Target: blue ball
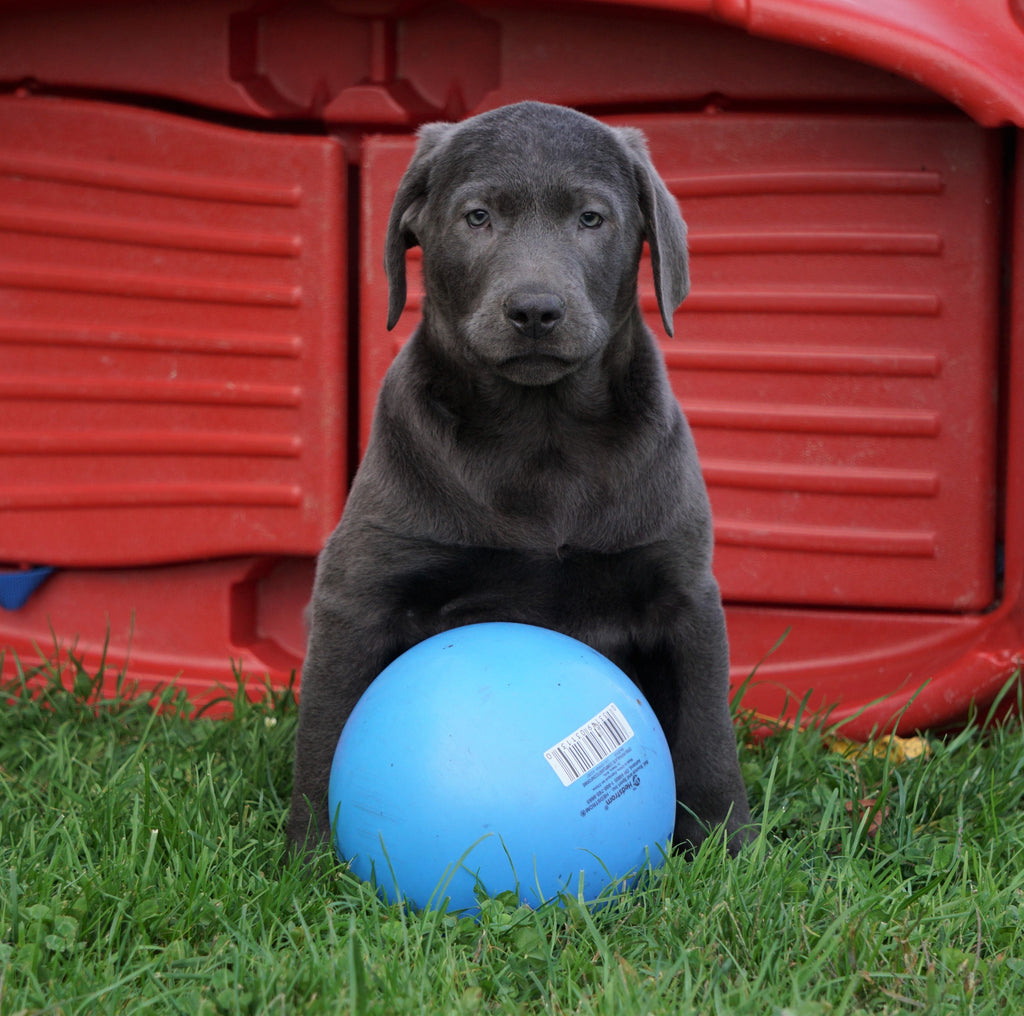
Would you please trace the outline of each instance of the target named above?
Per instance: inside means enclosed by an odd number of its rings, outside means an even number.
[[[361,879],[374,882],[385,900],[408,899],[415,907],[474,911],[478,896],[515,892],[523,903],[536,907],[564,892],[591,901],[611,884],[663,862],[674,823],[675,783],[669,750],[661,726],[637,687],[609,660],[581,642],[544,628],[512,623],[484,623],[450,630],[416,645],[385,669],[359,700],[340,737],[330,774],[329,802],[338,853]]]

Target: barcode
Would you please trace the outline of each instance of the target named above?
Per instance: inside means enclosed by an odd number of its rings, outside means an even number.
[[[570,735],[545,752],[545,757],[566,788],[592,769],[633,736],[634,732],[618,707],[613,702],[593,718]]]

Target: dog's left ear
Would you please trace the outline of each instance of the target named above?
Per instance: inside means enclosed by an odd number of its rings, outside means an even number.
[[[390,212],[386,236],[384,265],[389,290],[387,328],[391,330],[397,322],[405,306],[407,293],[405,254],[409,248],[419,245],[416,229],[417,219],[426,201],[430,171],[438,152],[457,125],[447,123],[432,123],[422,127],[419,132],[419,139],[415,153],[401,180]]]
[[[640,130],[633,128],[617,128],[616,132],[625,145],[633,160],[641,210],[644,221],[644,235],[650,250],[656,295],[664,326],[668,335],[673,336],[673,313],[689,292],[687,229],[677,203],[651,162],[645,137]]]

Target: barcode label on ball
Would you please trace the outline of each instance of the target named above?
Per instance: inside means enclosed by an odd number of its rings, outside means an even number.
[[[545,752],[545,757],[564,786],[568,787],[610,755],[633,736],[634,732],[618,707],[613,702],[580,728]]]

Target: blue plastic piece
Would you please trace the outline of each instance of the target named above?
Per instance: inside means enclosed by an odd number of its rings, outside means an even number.
[[[0,607],[10,611],[20,610],[36,590],[54,570],[52,567],[38,567],[27,570],[7,571],[0,571]]]
[[[517,624],[487,623],[455,629],[421,642],[387,667],[358,702],[339,740],[330,776],[329,800],[337,850],[358,877],[375,883],[384,900],[407,899],[416,907],[475,911],[478,893],[493,896],[509,890],[534,908],[564,892],[591,901],[610,885],[663,862],[674,823],[675,783],[669,750],[661,726],[637,687],[612,662],[582,643],[546,629]]]

